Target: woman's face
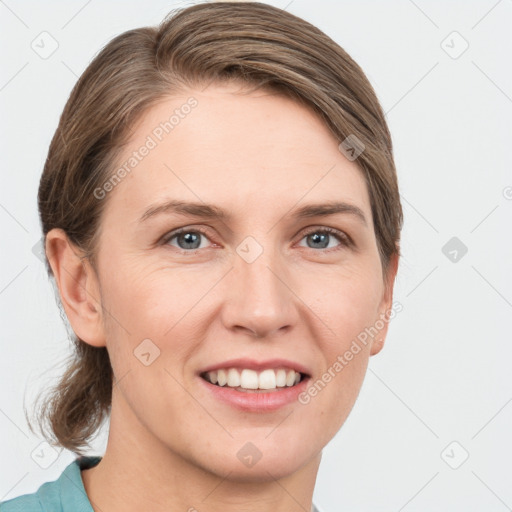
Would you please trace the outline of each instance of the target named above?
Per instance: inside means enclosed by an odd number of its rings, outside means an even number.
[[[146,113],[118,160],[119,168],[126,162],[132,162],[96,195],[107,204],[102,219],[97,260],[103,332],[117,382],[113,394],[111,435],[155,453],[172,455],[214,473],[242,480],[278,478],[292,473],[315,458],[343,424],[357,397],[370,355],[380,350],[385,332],[382,319],[391,306],[390,292],[386,295],[366,184],[355,160],[350,162],[338,148],[339,143],[312,112],[288,99],[262,90],[242,95],[236,85],[198,89],[163,101]],[[319,210],[332,203],[340,203],[336,213]],[[373,338],[361,333],[373,326]]]

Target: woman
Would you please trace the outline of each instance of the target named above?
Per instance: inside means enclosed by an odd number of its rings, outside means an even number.
[[[285,11],[258,2],[240,3],[203,3],[172,13],[159,27],[131,30],[113,39],[94,59],[71,92],[49,150],[38,195],[48,266],[75,337],[76,358],[40,411],[40,425],[49,424],[48,440],[79,455],[55,482],[44,483],[37,492],[3,502],[1,511],[237,511],[282,512],[316,510],[311,500],[323,448],[342,426],[356,400],[370,356],[381,351],[393,309],[392,294],[398,263],[402,216],[390,136],[381,107],[364,73],[342,48],[312,25]],[[83,456],[83,449],[105,420],[110,419],[108,444],[103,457]]]

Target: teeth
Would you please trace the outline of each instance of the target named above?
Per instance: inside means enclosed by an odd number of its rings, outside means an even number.
[[[286,385],[286,370],[282,369],[279,369],[276,373],[276,386],[279,387],[285,387]]]
[[[227,379],[227,386],[232,387],[237,387],[241,385],[241,379],[240,375],[236,369],[232,368],[228,370]]]
[[[222,370],[218,370],[217,375],[218,382],[217,382],[219,386],[224,386],[227,382],[227,376],[225,371],[221,369]]]
[[[291,369],[269,369],[259,372],[249,369],[244,369],[240,372],[237,368],[230,368],[228,369],[220,369],[217,371],[210,371],[205,376],[210,383],[233,388],[240,388],[250,390],[255,390],[259,389],[266,390],[293,386],[297,384],[301,381],[301,374]]]
[[[269,369],[260,373],[259,378],[259,389],[276,389],[276,375],[273,369]],[[298,374],[298,375],[300,380],[300,374]]]
[[[247,389],[258,389],[259,385],[258,373],[255,371],[247,369],[243,369],[241,373],[240,380],[240,387]],[[238,372],[238,371],[233,369],[233,371]]]
[[[293,386],[295,382],[295,372],[292,370],[291,370],[287,372],[286,379],[286,386]]]

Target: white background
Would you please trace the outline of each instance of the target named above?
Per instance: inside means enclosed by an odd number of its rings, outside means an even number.
[[[404,308],[392,322],[385,349],[372,360],[361,394],[348,421],[324,451],[314,499],[324,511],[474,511],[499,512],[512,509],[512,399],[510,318],[512,312],[511,231],[512,209],[512,71],[512,1],[394,1],[276,0],[269,2],[313,22],[347,50],[366,72],[383,106],[392,132],[404,210],[403,253],[395,297]],[[170,9],[193,2],[161,1],[59,1],[45,2],[8,0],[0,2],[0,48],[1,161],[0,212],[1,246],[0,307],[2,320],[0,370],[2,377],[0,392],[0,500],[35,491],[41,483],[55,479],[75,456],[66,450],[45,470],[32,458],[42,441],[29,432],[23,413],[24,399],[28,409],[37,393],[60,375],[69,344],[43,264],[31,250],[41,237],[35,196],[49,144],[72,86],[99,49],[116,35],[131,28],[157,24]],[[43,60],[30,45],[44,30],[58,42],[58,50]],[[454,235],[469,249],[454,263],[441,250]],[[456,59],[465,42],[452,31],[457,31],[470,47]],[[104,435],[91,453],[102,453]],[[466,451],[470,456],[457,470],[450,467],[459,465]]]

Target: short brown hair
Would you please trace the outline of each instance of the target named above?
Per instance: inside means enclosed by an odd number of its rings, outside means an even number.
[[[116,157],[128,139],[135,124],[149,108],[164,98],[193,86],[234,81],[279,92],[300,102],[316,112],[339,141],[355,135],[365,146],[357,161],[367,183],[378,246],[383,268],[387,268],[391,257],[398,254],[402,214],[390,135],[382,109],[371,85],[362,70],[341,47],[315,26],[284,10],[260,2],[207,2],[172,11],[158,27],[145,27],[127,31],[111,40],[92,61],[74,87],[66,104],[50,146],[39,187],[38,204],[44,237],[53,228],[62,228],[71,240],[94,264],[95,244],[106,199],[99,200],[93,192],[112,175]],[[38,412],[39,429],[50,443],[80,453],[108,416],[111,405],[113,374],[107,350],[89,345],[74,335],[75,350],[67,369]],[[45,430],[45,423],[50,425],[50,433]],[[50,264],[46,261],[48,272],[52,274]]]

